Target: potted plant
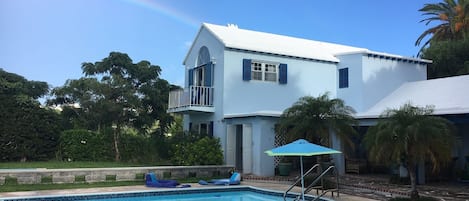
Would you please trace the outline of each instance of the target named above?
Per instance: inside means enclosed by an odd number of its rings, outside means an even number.
[[[283,157],[278,165],[278,169],[280,177],[281,176],[289,176],[292,168],[292,164],[291,159],[290,161],[288,157]]]

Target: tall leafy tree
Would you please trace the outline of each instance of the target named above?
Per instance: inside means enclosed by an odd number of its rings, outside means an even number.
[[[351,142],[349,136],[357,134],[353,127],[356,123],[356,121],[353,117],[354,109],[346,105],[343,100],[335,98],[333,99],[329,98],[329,94],[325,92],[325,94],[315,97],[308,96],[302,97],[290,107],[286,109],[280,117],[279,123],[277,129],[278,133],[286,135],[288,141],[292,141],[299,138],[303,138],[318,144],[329,145],[329,135],[330,131],[334,131],[342,140],[349,143]]]
[[[451,76],[462,75],[469,74],[469,37],[467,37],[462,39],[454,41],[455,40],[441,41],[434,41],[430,43],[431,45],[423,50],[422,54],[422,58],[430,59],[434,62],[429,65],[427,71],[429,79],[446,77]]]
[[[0,68],[0,154],[0,161],[17,161],[40,160],[48,160],[54,157],[58,141],[58,136],[61,130],[57,123],[59,119],[58,115],[53,111],[41,107],[38,98],[48,93],[48,85],[46,82],[30,81],[19,75],[7,72]]]
[[[389,109],[383,112],[377,124],[369,129],[364,138],[364,142],[368,150],[370,160],[388,163],[394,163],[403,164],[408,170],[411,181],[411,198],[416,200],[419,196],[416,186],[416,169],[419,162],[426,161],[431,162],[434,171],[438,170],[442,162],[449,162],[451,159],[451,153],[455,140],[453,127],[449,121],[443,118],[432,115],[433,109],[427,106],[423,108],[406,104],[398,109]]]
[[[135,64],[126,53],[112,52],[107,57],[95,63],[88,62],[82,63],[82,69],[85,77],[75,80],[70,80],[62,87],[57,88],[53,90],[55,97],[50,103],[79,103],[80,107],[75,110],[76,112],[75,118],[80,120],[87,119],[90,121],[85,122],[87,126],[98,130],[103,126],[114,128],[114,140],[115,160],[120,161],[119,142],[120,136],[124,127],[133,127],[143,131],[149,130],[157,119],[159,123],[159,133],[163,133],[163,131],[169,127],[172,119],[170,115],[166,114],[166,107],[170,86],[167,81],[159,78],[161,72],[161,68],[146,61],[141,61]]]
[[[469,28],[469,0],[444,0],[443,2],[434,4],[426,4],[419,11],[423,12],[423,15],[428,16],[428,17],[420,21],[428,25],[433,22],[439,22],[439,24],[425,31],[420,35],[416,41],[416,46],[420,45],[424,38],[431,35],[431,39],[425,42],[422,47],[425,47],[431,41],[440,41],[458,39],[462,38],[468,32]]]

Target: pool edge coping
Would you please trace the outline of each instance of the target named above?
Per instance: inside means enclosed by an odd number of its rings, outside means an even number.
[[[186,194],[190,193],[191,191],[195,193],[205,193],[197,191],[209,190],[207,193],[210,193],[210,190],[216,190],[221,191],[225,189],[234,189],[240,191],[246,190],[248,191],[271,195],[276,194],[283,195],[283,191],[269,189],[257,187],[250,185],[237,185],[235,186],[216,186],[202,187],[180,188],[175,189],[173,188],[168,188],[141,190],[131,190],[110,192],[106,192],[84,193],[75,193],[64,195],[44,195],[22,196],[10,197],[0,198],[0,201],[7,201],[14,200],[12,201],[20,200],[35,200],[43,198],[53,199],[54,198],[70,198],[75,197],[98,196],[107,196],[112,197],[121,194],[138,194],[153,193],[157,194],[160,192],[164,193],[168,193],[167,195],[176,194],[185,194],[183,193],[169,193],[171,192],[187,192]],[[321,200],[329,201],[333,201],[332,199],[325,197],[321,197]],[[307,194],[306,196],[314,199],[314,198],[318,196]],[[290,195],[298,196],[300,193],[291,192]]]

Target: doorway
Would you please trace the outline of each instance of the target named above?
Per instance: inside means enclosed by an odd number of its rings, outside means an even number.
[[[227,135],[227,165],[233,165],[236,169],[236,170],[246,174],[252,173],[252,126],[249,124],[237,124],[235,125],[229,125]]]

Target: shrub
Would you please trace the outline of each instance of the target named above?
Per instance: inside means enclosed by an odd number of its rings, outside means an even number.
[[[101,133],[80,129],[76,129],[74,130],[68,130],[63,132],[60,137],[59,149],[57,155],[59,159],[67,161],[69,160],[74,161],[113,161],[115,152],[113,146],[112,129],[102,129]],[[122,162],[145,163],[149,163],[158,161],[158,152],[154,142],[148,137],[128,132],[130,133],[124,133],[120,136],[119,147],[121,159]]]
[[[62,159],[68,161],[70,160],[75,161],[108,161],[112,159],[113,154],[110,148],[109,144],[110,140],[106,139],[104,135],[99,133],[80,129],[75,130],[68,130],[61,133],[60,139],[58,156]]]
[[[54,158],[54,155],[57,149],[59,135],[61,130],[60,126],[56,123],[59,121],[59,116],[51,110],[40,108],[38,104],[32,103],[31,101],[21,102],[14,97],[6,96],[0,92],[0,162],[17,161],[46,161]]]
[[[173,153],[172,160],[174,164],[179,165],[219,165],[223,163],[223,154],[220,142],[218,138],[202,137],[204,138],[199,139],[192,143],[185,141],[175,144],[172,149]]]
[[[123,134],[125,135],[121,135],[120,142],[120,148],[121,160],[127,162],[142,163],[147,162],[156,162],[158,158],[158,153],[155,146],[153,146],[153,142],[147,137],[138,135]]]

